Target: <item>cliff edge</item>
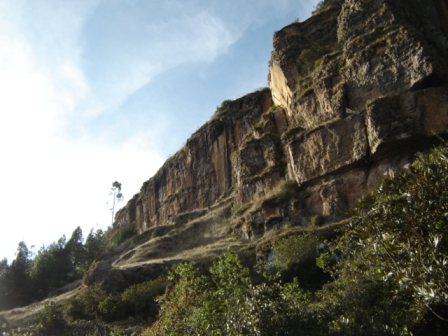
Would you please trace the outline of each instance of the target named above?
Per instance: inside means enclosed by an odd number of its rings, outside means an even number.
[[[105,261],[99,261],[86,278],[86,283],[105,281],[106,271],[189,260],[204,260],[214,255],[211,251],[222,251],[231,246],[252,246],[270,235],[286,227],[306,228],[310,223],[328,226],[343,221],[353,203],[381,180],[412,162],[416,151],[426,151],[446,135],[448,127],[448,14],[446,1],[396,0],[332,0],[327,2],[305,22],[289,24],[274,35],[274,48],[269,65],[269,87],[235,100],[223,102],[211,119],[188,139],[184,147],[166,161],[163,166],[117,214],[114,228],[130,222],[142,235]]]

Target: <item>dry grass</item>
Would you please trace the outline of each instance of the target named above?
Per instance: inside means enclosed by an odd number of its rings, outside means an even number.
[[[237,239],[229,236],[229,229],[230,205],[223,201],[222,206],[210,208],[208,212],[186,223],[182,221],[182,225],[169,225],[165,230],[162,235],[156,237],[152,236],[149,240],[135,247],[118,258],[113,264],[114,267],[121,268],[128,268],[147,263],[157,263],[178,260],[185,260],[208,259],[223,251],[223,246],[228,246],[234,244],[239,244]]]

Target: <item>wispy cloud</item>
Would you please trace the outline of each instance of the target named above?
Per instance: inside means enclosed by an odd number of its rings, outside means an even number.
[[[111,109],[123,102],[127,97],[161,73],[182,63],[202,61],[211,61],[220,54],[224,52],[236,40],[237,36],[232,35],[220,18],[202,10],[185,15],[186,12],[191,12],[188,3],[178,5],[169,16],[160,17],[157,12],[152,10],[150,3],[146,3],[140,8],[128,6],[123,2],[117,2],[115,8],[108,6],[99,6],[95,12],[86,23],[83,30],[84,50],[82,56],[84,61],[83,66],[88,74],[92,89],[87,105],[82,107],[89,116],[99,114]],[[173,4],[168,2],[160,7],[168,7]],[[142,10],[146,15],[141,15]]]

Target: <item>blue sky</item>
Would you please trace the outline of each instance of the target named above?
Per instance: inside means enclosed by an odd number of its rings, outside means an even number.
[[[109,188],[116,179],[122,183],[125,202],[138,192],[143,182],[154,174],[168,156],[176,152],[193,132],[210,118],[223,100],[237,98],[258,88],[267,86],[268,62],[272,48],[272,34],[297,18],[305,21],[318,1],[293,0],[163,0],[1,0],[0,5],[0,150],[2,159],[0,203],[1,209],[0,256],[12,261],[18,243],[23,240],[35,250],[56,240],[64,234],[68,236],[79,225],[86,237],[91,228],[108,228],[111,215],[106,206]]]

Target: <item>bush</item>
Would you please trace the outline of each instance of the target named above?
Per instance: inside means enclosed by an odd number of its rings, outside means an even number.
[[[133,309],[135,314],[144,311],[148,311],[152,305],[156,303],[155,299],[164,293],[166,285],[166,278],[161,277],[154,280],[134,285],[125,290],[121,295],[121,299],[124,305],[129,309]]]
[[[98,286],[92,286],[87,288],[84,292],[77,296],[69,299],[64,303],[64,310],[67,316],[70,321],[83,320],[93,320],[97,318],[99,314],[99,310],[98,308],[100,303],[107,299],[107,293]]]
[[[415,299],[421,306],[422,312],[432,304],[446,304],[448,300],[448,228],[448,147],[444,146],[433,150],[428,156],[419,155],[409,169],[397,173],[394,178],[386,180],[373,192],[358,202],[352,219],[349,223],[344,238],[340,241],[339,248],[352,257],[345,262],[344,272],[351,274],[355,273],[365,278],[380,279],[395,285],[398,290],[411,291]]]
[[[293,335],[307,335],[316,325],[307,311],[309,303],[307,295],[298,286],[297,282],[283,286],[278,283],[265,283],[255,286],[250,283],[249,269],[242,266],[237,255],[231,251],[220,257],[215,261],[210,269],[210,276],[200,275],[195,267],[189,263],[178,266],[171,275],[171,279],[176,281],[176,285],[161,298],[160,319],[142,335],[272,335],[287,335],[294,331]]]
[[[109,322],[121,319],[125,316],[125,309],[120,299],[112,296],[113,295],[108,295],[105,299],[98,303],[97,309],[99,317],[104,321]]]
[[[411,300],[406,293],[396,293],[391,285],[383,281],[360,279],[352,279],[346,276],[338,278],[335,282],[327,284],[318,294],[319,299],[314,305],[314,314],[318,315],[318,322],[321,335],[339,335],[343,336],[374,335],[410,335],[409,328],[413,323],[414,315],[410,309]]]
[[[64,317],[63,307],[53,302],[52,302],[46,304],[42,310],[39,314],[38,324],[39,324],[38,331],[39,329],[39,334],[46,335],[60,335],[62,330],[66,327],[67,323]]]
[[[319,241],[316,236],[310,233],[305,233],[301,235],[292,236],[278,240],[274,243],[273,249],[274,253],[272,260],[273,265],[280,271],[286,270],[293,264],[303,262],[308,259],[315,259],[317,247]]]

